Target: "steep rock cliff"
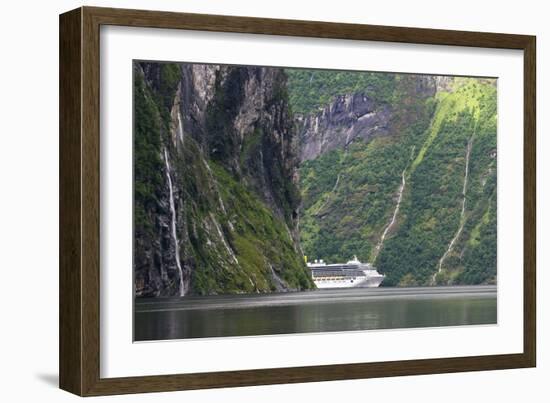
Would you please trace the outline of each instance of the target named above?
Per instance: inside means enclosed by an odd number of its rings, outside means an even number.
[[[300,201],[296,184],[298,159],[292,121],[288,109],[285,73],[282,69],[183,64],[135,63],[135,108],[135,232],[134,263],[136,296],[146,296],[281,291],[313,287],[301,256],[296,223]]]

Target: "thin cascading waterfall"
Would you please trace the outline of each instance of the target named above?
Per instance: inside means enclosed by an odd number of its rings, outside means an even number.
[[[183,125],[181,117],[181,113],[178,109],[177,116],[177,125],[178,123],[177,130],[177,136],[183,145],[184,138],[183,135]]]
[[[325,201],[317,210],[315,214],[319,214],[322,210],[329,202],[331,199],[332,193],[333,195],[336,191],[337,190],[341,175],[341,173],[340,172],[337,176],[336,181],[332,189],[328,195]]]
[[[171,113],[171,137],[173,146],[176,147],[178,146],[178,140],[183,146],[184,140],[183,122],[182,115],[182,93],[181,82],[176,92],[175,98],[172,106]]]
[[[397,218],[402,200],[403,195],[406,185],[406,175],[409,165],[402,171],[401,180],[402,178],[401,184],[398,190],[398,197],[396,205],[393,213],[392,218],[389,223],[384,230],[378,243],[375,248],[373,257],[371,259],[374,264],[382,248],[387,235],[395,223]],[[411,150],[410,161],[413,161],[414,152],[416,147],[417,146],[413,146]]]
[[[177,268],[179,272],[179,288],[180,296],[185,296],[185,290],[183,276],[183,271],[180,260],[179,251],[179,246],[176,229],[176,215],[172,181],[170,174],[170,166],[166,148],[165,147],[164,154],[167,180],[169,188],[169,202],[171,213],[171,231],[173,239],[175,246],[175,257]]]
[[[445,252],[440,259],[438,265],[438,269],[436,273],[432,276],[432,285],[436,284],[436,276],[442,272],[444,262],[453,249],[454,246],[461,234],[463,230],[465,223],[465,218],[466,196],[469,173],[469,162],[474,138],[475,134],[475,127],[474,132],[470,138],[468,142],[466,153],[466,159],[464,179],[462,193],[462,202],[459,226],[454,236],[451,240]]]
[[[398,193],[398,199],[391,220],[384,230],[378,243],[375,248],[374,255],[372,259],[373,263],[376,260],[379,253],[382,248],[384,242],[388,233],[393,226],[396,220],[400,207],[404,190],[406,185],[406,167],[402,173],[402,179],[400,187]]]
[[[328,194],[326,199],[322,205],[316,210],[315,215],[318,215],[326,205],[330,202],[331,198],[332,195],[335,194],[338,188],[341,177],[342,176],[343,176],[342,172],[339,172],[336,179],[335,183],[332,189],[329,194]],[[341,170],[344,165],[348,156],[349,152],[349,137],[350,133],[349,131],[346,138],[346,142],[344,148],[344,154],[343,158],[340,163],[341,168]]]

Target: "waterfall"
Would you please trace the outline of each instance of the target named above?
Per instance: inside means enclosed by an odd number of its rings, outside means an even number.
[[[343,176],[341,171],[340,171],[337,176],[336,181],[332,189],[329,194],[328,194],[326,199],[322,205],[316,210],[315,215],[318,215],[322,210],[329,202],[331,198],[332,195],[337,191],[341,176]],[[344,164],[345,163],[349,153],[349,137],[352,131],[348,131],[346,138],[346,141],[344,147],[344,154],[343,158],[340,163],[340,169],[344,169],[342,168]]]
[[[375,248],[374,257],[373,255],[372,262],[375,261],[382,247],[386,237],[389,231],[393,226],[396,220],[400,207],[404,190],[406,185],[406,167],[403,171],[401,176],[402,178],[401,184],[398,193],[398,199],[394,210],[393,215],[391,220],[384,230],[380,239],[378,243]]]
[[[211,211],[210,216],[210,218],[216,230],[221,241],[229,255],[231,257],[235,264],[239,264],[239,262],[233,250],[228,244],[222,231],[218,222],[215,217],[213,213]]]
[[[371,260],[374,264],[380,251],[381,250],[386,237],[390,230],[393,226],[397,218],[402,200],[403,195],[406,185],[406,173],[408,169],[412,163],[416,146],[411,147],[411,152],[409,160],[412,162],[402,171],[401,179],[402,178],[401,184],[398,191],[398,198],[391,220],[384,230],[378,243],[375,248],[374,255]]]
[[[318,215],[322,210],[329,202],[331,198],[331,195],[335,193],[338,187],[339,182],[340,180],[341,174],[340,172],[337,176],[336,181],[332,189],[329,194],[328,194],[326,199],[322,205],[316,210],[315,215]]]
[[[176,215],[174,199],[172,182],[170,174],[170,166],[167,153],[166,148],[164,150],[164,154],[166,169],[166,173],[169,189],[169,201],[171,213],[171,230],[173,239],[175,246],[175,257],[177,268],[179,272],[179,282],[180,296],[185,296],[185,291],[183,277],[183,272],[180,260],[179,251],[179,246],[176,229]]]
[[[177,129],[177,135],[181,142],[183,143],[183,125],[181,117],[181,113],[179,109],[178,108],[177,116],[177,120],[178,124]]]
[[[448,245],[447,249],[443,255],[440,259],[438,265],[438,269],[436,273],[432,276],[432,284],[435,284],[437,274],[441,273],[444,261],[452,250],[456,242],[460,236],[464,227],[465,223],[465,217],[466,195],[468,181],[469,171],[469,163],[471,151],[475,134],[475,127],[474,132],[470,138],[468,142],[466,153],[466,159],[464,179],[462,193],[462,203],[459,226],[454,236]]]

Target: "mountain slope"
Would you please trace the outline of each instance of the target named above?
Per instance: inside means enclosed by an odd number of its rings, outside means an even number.
[[[400,228],[384,247],[376,263],[388,274],[388,284],[465,284],[495,282],[496,273],[496,89],[491,82],[461,79],[456,82],[454,92],[442,93],[425,142],[413,162],[408,172],[410,187],[403,204]]]
[[[373,261],[380,271],[386,274],[385,285],[465,284],[495,282],[496,273],[496,89],[492,80],[396,75],[386,91],[392,93],[381,101],[372,100],[371,114],[385,116],[385,121],[360,130],[350,141],[342,141],[346,133],[355,133],[361,122],[335,120],[308,126],[301,122],[332,116],[328,111],[338,106],[339,96],[322,111],[298,119],[304,150],[318,149],[316,156],[308,151],[300,168],[302,196],[301,235],[303,251],[310,259],[322,258],[328,261],[345,261],[355,254],[363,261]],[[311,127],[320,128],[314,137],[309,132]],[[369,91],[365,90],[362,94],[369,98]]]
[[[375,103],[373,114],[385,109],[387,117],[382,130],[376,121],[371,128],[363,128],[369,136],[357,135],[345,148],[332,141],[324,142],[337,144],[332,150],[327,150],[320,157],[302,162],[300,173],[303,200],[301,225],[302,247],[309,258],[323,258],[328,261],[344,261],[356,254],[362,261],[368,261],[388,219],[393,204],[392,200],[401,180],[401,172],[410,162],[411,149],[424,141],[425,131],[429,124],[433,106],[430,100],[435,92],[435,85],[428,86],[423,77],[411,76],[397,77],[393,90],[396,101],[393,105]],[[329,128],[321,137],[341,136],[340,132],[329,125],[318,125]],[[301,138],[306,141],[312,137],[302,134]]]

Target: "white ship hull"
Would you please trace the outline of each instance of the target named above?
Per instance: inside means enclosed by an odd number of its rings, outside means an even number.
[[[320,289],[333,288],[375,288],[380,285],[384,278],[383,276],[377,275],[379,276],[365,277],[361,277],[353,279],[340,279],[336,280],[334,279],[328,280],[314,280],[316,287]]]
[[[315,261],[315,263],[306,263],[311,271],[312,278],[316,286],[321,289],[326,288],[374,288],[379,286],[386,276],[380,274],[370,263],[361,263],[355,256],[354,259],[344,264],[327,264],[322,261]]]

